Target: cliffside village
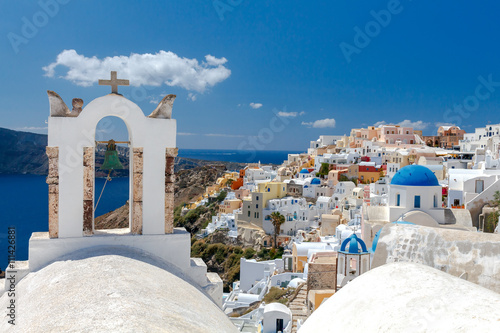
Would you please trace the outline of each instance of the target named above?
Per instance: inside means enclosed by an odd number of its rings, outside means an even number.
[[[484,274],[464,263],[465,256],[473,255],[476,265],[479,257],[498,257],[498,245],[488,253],[444,253],[441,263],[438,258],[428,259],[414,247],[407,250],[402,239],[391,240],[389,236],[399,226],[421,226],[433,233],[446,244],[439,246],[452,247],[454,236],[456,241],[499,232],[497,207],[491,204],[500,188],[500,124],[476,128],[475,133],[468,133],[456,126],[440,126],[435,136],[422,136],[421,132],[409,127],[386,125],[351,130],[350,136],[323,135],[311,142],[306,154],[288,154],[288,159],[278,166],[251,164],[238,172],[228,172],[195,201],[184,207],[183,213],[212,201],[223,191],[227,192],[225,200],[220,204],[218,213],[198,237],[203,238],[217,230],[223,230],[232,239],[239,239],[245,246],[262,247],[279,246],[285,249],[282,259],[258,262],[241,258],[240,281],[234,283],[231,293],[224,295],[223,309],[229,316],[262,300],[272,287],[297,288],[288,307],[279,303],[264,305],[231,321],[242,331],[259,331],[262,323],[273,323],[269,331],[275,332],[275,320],[281,332],[296,332],[308,316],[318,309],[326,300],[358,276],[377,266],[396,261],[414,261],[443,270],[450,274],[462,277],[500,293],[500,282],[482,278]],[[278,211],[285,219],[278,225],[277,244],[273,243],[276,229],[272,217]],[[374,256],[385,225],[384,254]],[[418,250],[434,252],[435,242]]]
[[[173,95],[166,95],[148,117],[136,104],[117,93],[117,83],[128,85],[128,80],[117,80],[117,72],[111,72],[111,80],[100,80],[100,85],[112,85],[112,93],[96,98],[83,109],[72,112],[57,93],[49,91],[50,113],[48,120],[48,232],[33,232],[29,240],[29,258],[24,261],[10,261],[0,291],[0,307],[6,309],[0,331],[14,330],[28,332],[81,331],[251,332],[264,333],[368,331],[451,331],[455,332],[500,331],[500,239],[498,223],[500,200],[500,125],[487,125],[469,134],[454,126],[442,126],[435,137],[424,137],[412,128],[388,125],[351,130],[350,136],[320,136],[304,154],[292,154],[279,166],[249,165],[240,171],[226,173],[197,200],[183,208],[182,214],[226,195],[212,221],[197,237],[202,238],[219,229],[247,248],[283,247],[283,255],[279,259],[260,261],[240,256],[240,280],[234,282],[229,293],[223,293],[223,281],[217,273],[209,271],[202,258],[191,257],[192,236],[184,227],[174,227],[174,206],[176,139],[176,120],[172,118]],[[99,120],[109,115],[121,117],[130,132],[130,155],[129,228],[99,229],[95,227],[95,128]],[[106,153],[115,154],[114,141],[109,141]],[[78,163],[68,164],[75,155]]]

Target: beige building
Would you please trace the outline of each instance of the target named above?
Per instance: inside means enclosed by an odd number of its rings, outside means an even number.
[[[335,293],[337,282],[337,252],[331,251],[321,252],[313,254],[309,263],[308,263],[307,286],[307,295],[308,313],[314,312],[324,301]]]
[[[238,199],[229,199],[231,200],[226,200],[221,203],[219,207],[219,213],[228,214],[232,214],[234,210],[236,210],[240,208],[242,204],[242,200]]]

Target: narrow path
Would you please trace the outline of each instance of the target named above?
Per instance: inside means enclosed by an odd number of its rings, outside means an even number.
[[[297,320],[301,319],[304,322],[307,318],[307,285],[303,284],[298,288],[301,288],[296,296],[289,305],[289,307],[292,313],[292,333],[297,333]]]

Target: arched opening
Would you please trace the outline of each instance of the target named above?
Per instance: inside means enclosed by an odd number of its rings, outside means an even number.
[[[98,123],[96,127],[95,139],[96,143],[95,150],[95,173],[94,210],[94,230],[120,229],[127,228],[130,230],[130,215],[131,193],[133,193],[131,178],[130,157],[130,137],[128,129],[123,120],[114,116],[109,116],[101,119]],[[114,140],[116,143],[116,156],[124,169],[119,169],[116,163],[105,163],[105,156],[107,149],[113,147],[108,147],[109,140]]]

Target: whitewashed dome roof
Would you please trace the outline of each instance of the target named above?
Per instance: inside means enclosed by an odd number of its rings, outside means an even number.
[[[57,261],[36,272],[30,273],[18,283],[16,288],[18,312],[16,326],[12,327],[5,319],[0,322],[0,331],[7,332],[11,329],[21,332],[237,332],[236,328],[227,317],[203,292],[184,280],[181,274],[157,258],[130,248],[93,248],[85,250],[68,260]],[[9,300],[5,292],[0,299],[0,306],[5,309]]]
[[[359,332],[500,332],[500,294],[433,268],[415,263],[396,262],[380,266],[361,275],[349,283],[325,302],[306,321],[298,333]]]

